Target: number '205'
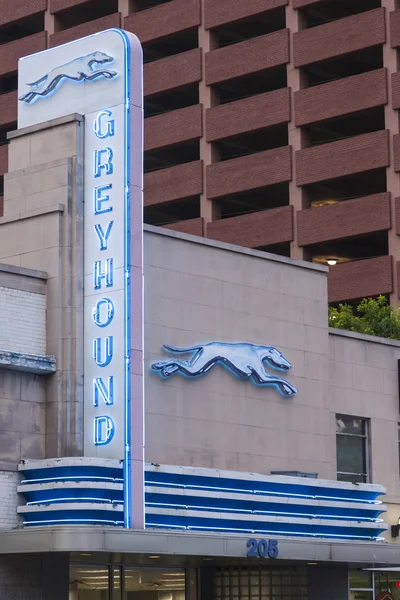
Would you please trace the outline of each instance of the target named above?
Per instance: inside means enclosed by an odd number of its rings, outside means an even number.
[[[278,540],[267,540],[263,539],[259,540],[253,538],[248,540],[247,545],[248,550],[247,555],[249,557],[259,557],[266,558],[267,556],[271,558],[277,558],[279,550],[278,549]]]

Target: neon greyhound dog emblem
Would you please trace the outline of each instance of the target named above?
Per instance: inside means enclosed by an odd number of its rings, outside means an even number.
[[[248,343],[231,343],[211,342],[211,343],[183,348],[177,348],[167,345],[162,346],[166,351],[172,353],[194,353],[190,360],[180,360],[173,358],[169,360],[152,363],[151,368],[159,373],[164,379],[178,372],[191,377],[196,377],[204,374],[210,370],[215,364],[220,363],[226,366],[238,376],[244,379],[252,379],[257,385],[276,385],[284,395],[290,396],[298,392],[295,387],[277,375],[268,374],[265,370],[264,363],[276,369],[289,370],[291,365],[279,350],[271,346],[260,346]]]
[[[83,81],[89,81],[103,77],[107,79],[111,79],[117,76],[117,72],[102,68],[102,65],[113,62],[114,58],[103,52],[97,51],[85,56],[77,58],[63,65],[57,67],[36,81],[26,84],[32,89],[18,98],[28,104],[37,99],[46,97],[60,86],[64,80],[70,80],[78,82]]]

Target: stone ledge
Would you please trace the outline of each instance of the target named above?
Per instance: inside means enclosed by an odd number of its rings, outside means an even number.
[[[143,228],[144,232],[174,238],[192,243],[215,248],[222,250],[255,257],[270,261],[306,269],[310,271],[315,271],[327,274],[329,270],[327,266],[290,258],[266,252],[248,248],[208,238],[200,237],[168,229],[161,227],[144,224]]]
[[[77,113],[72,113],[72,114],[64,116],[51,120],[41,123],[29,126],[12,131],[7,134],[7,139],[9,140],[13,139],[41,131],[70,123],[77,122],[83,122],[84,118],[83,116]]]
[[[11,265],[4,263],[0,263],[0,273],[2,272],[4,273],[21,276],[46,280],[48,279],[48,274],[44,271],[37,270],[29,268]]]
[[[384,338],[367,334],[364,334],[347,330],[337,328],[329,327],[328,331],[329,335],[351,338],[360,341],[373,343],[385,345],[400,348],[400,341],[398,340]]]
[[[17,222],[23,220],[42,216],[54,213],[64,213],[66,207],[62,204],[55,204],[57,205],[52,205],[31,210],[16,214],[9,217],[0,217],[0,225],[4,225],[10,223]]]
[[[22,353],[3,351],[5,350],[0,350],[0,369],[3,369],[43,375],[51,374],[56,371],[56,359],[52,356],[48,356],[30,355]]]

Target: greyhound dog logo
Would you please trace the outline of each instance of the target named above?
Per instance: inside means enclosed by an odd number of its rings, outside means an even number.
[[[104,68],[103,65],[114,62],[114,58],[103,52],[96,51],[92,53],[75,59],[69,62],[55,68],[37,80],[27,84],[31,90],[19,97],[20,101],[30,104],[36,99],[44,98],[48,96],[58,88],[59,88],[63,81],[70,80],[78,82],[85,81],[92,81],[101,77],[108,79],[113,79],[119,74],[115,71]]]
[[[181,360],[174,358],[169,360],[152,363],[151,369],[159,372],[162,378],[167,378],[176,373],[182,374],[191,377],[195,377],[205,374],[215,365],[219,363],[225,366],[240,378],[245,379],[251,379],[256,385],[276,385],[284,396],[291,396],[297,392],[296,388],[278,375],[266,373],[265,364],[272,368],[287,371],[291,368],[291,364],[278,349],[271,346],[261,346],[248,343],[232,343],[212,342],[207,344],[181,348],[164,345],[163,347],[167,352],[179,354],[193,353],[191,358],[187,360]]]

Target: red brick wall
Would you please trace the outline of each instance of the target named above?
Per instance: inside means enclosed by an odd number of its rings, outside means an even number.
[[[211,108],[206,110],[206,135],[207,141],[212,141],[246,132],[255,130],[290,121],[290,90],[287,88],[274,91],[247,98]]]
[[[396,270],[397,288],[398,292],[397,296],[400,300],[400,261],[396,262]]]
[[[204,0],[205,12],[205,25],[206,29],[213,28],[223,24],[228,23],[273,9],[288,4],[288,0],[252,0],[248,1],[244,0]]]
[[[253,73],[290,62],[289,61],[289,30],[282,30],[267,35],[258,37],[209,52],[205,55],[206,75],[205,73],[206,84],[209,85]]]
[[[395,134],[397,135],[393,135],[393,152],[394,170],[399,173],[400,169],[400,134]]]
[[[191,219],[174,223],[164,226],[167,229],[173,230],[188,234],[197,236],[202,237],[204,233],[204,218],[197,218],[195,219]]]
[[[0,126],[8,125],[17,121],[17,91],[13,92],[10,92],[1,96],[0,124]]]
[[[0,145],[0,176],[5,174],[8,170],[8,144],[4,144]]]
[[[160,148],[186,141],[202,137],[202,105],[194,105],[188,107],[152,117],[146,119],[144,125],[144,147],[145,151],[156,148]]]
[[[206,177],[207,175],[207,198],[213,198],[254,189],[282,182],[290,181],[291,177],[291,148],[288,146],[283,147],[225,161],[207,166]]]
[[[169,57],[149,63],[144,66],[144,95],[148,96],[193,83],[195,83],[201,80],[201,49],[195,49],[187,52]]]
[[[282,207],[220,220],[214,221],[207,224],[207,237],[221,241],[247,247],[253,248],[293,241],[293,219],[292,214],[293,206]]]
[[[395,11],[390,13],[390,41],[392,47],[400,47],[400,10]]]
[[[292,0],[293,4],[293,8],[297,9],[300,8],[301,8],[322,2],[324,0]]]
[[[385,43],[385,15],[384,8],[378,8],[373,10],[301,31],[293,34],[294,64],[298,67],[365,48]]]
[[[46,10],[47,6],[47,0],[0,0],[0,26],[35,14]]]
[[[397,73],[392,73],[391,77],[392,85],[392,106],[395,110],[400,108],[400,72],[395,72]]]
[[[383,256],[381,257],[338,264],[333,267],[330,267],[328,275],[328,302],[337,302],[389,293],[393,292],[392,260],[392,256]]]
[[[46,47],[46,32],[41,32],[6,44],[0,45],[0,76],[17,71],[18,67],[18,60],[20,57],[35,53],[44,50]]]
[[[1,218],[4,214],[4,200],[3,196],[0,196],[0,216]]]
[[[52,47],[87,36],[100,31],[111,28],[119,28],[121,25],[121,13],[114,13],[116,14],[106,16],[68,29],[57,32],[50,36],[50,46]]]
[[[124,19],[124,28],[136,34],[142,43],[161,38],[172,34],[181,31],[198,26],[201,22],[200,0],[171,0],[171,1],[140,12],[134,13]]]
[[[144,176],[144,204],[147,206],[193,196],[199,195],[203,192],[202,177],[202,161],[187,163],[153,172],[149,173]]]
[[[334,205],[309,209],[297,212],[297,222],[298,244],[304,246],[332,240],[355,236],[373,232],[387,230],[391,228],[390,207],[390,193],[382,193],[347,201],[340,202]]]
[[[49,4],[50,12],[52,13],[56,13],[58,12],[72,7],[81,5],[89,2],[91,0],[49,0]]]
[[[387,167],[389,163],[389,134],[388,130],[383,130],[329,143],[297,151],[295,156],[296,164],[296,185],[304,185],[320,181],[331,179],[382,167]]]
[[[381,69],[315,86],[298,91],[294,93],[295,122],[296,126],[301,126],[318,121],[343,115],[377,106],[385,105],[387,101],[387,79],[386,69]]]
[[[398,198],[395,198],[395,222],[396,234],[399,235],[400,235],[400,197],[396,197]]]

